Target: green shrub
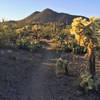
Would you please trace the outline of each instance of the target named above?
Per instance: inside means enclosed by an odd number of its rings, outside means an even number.
[[[77,45],[75,42],[70,42],[62,41],[64,42],[59,41],[59,43],[58,41],[56,47],[58,51],[63,51],[69,53],[69,52],[73,52],[75,54],[80,54],[78,55],[82,54],[85,54],[87,51],[87,49],[82,46]]]
[[[0,32],[0,45],[5,46],[9,45],[14,44],[17,36],[15,33],[6,33]]]
[[[58,34],[55,38],[57,41],[64,41],[64,40],[66,37],[67,36],[63,33]]]
[[[62,42],[64,43],[58,43],[56,46],[56,47],[58,51],[71,52],[72,50],[72,48],[67,44],[65,43],[67,42]]]
[[[23,37],[25,38],[17,39],[16,44],[18,48],[27,50],[32,51],[36,51],[42,48],[39,41],[35,39],[34,39],[31,37]]]
[[[41,37],[45,39],[49,39],[47,40],[51,39],[51,34],[47,33],[41,33],[40,37]]]
[[[87,51],[87,49],[81,46],[77,46],[73,48],[73,53],[76,54],[85,54]]]

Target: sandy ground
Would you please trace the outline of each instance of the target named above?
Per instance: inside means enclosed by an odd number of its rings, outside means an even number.
[[[95,93],[87,94],[83,94],[78,88],[77,77],[73,76],[56,76],[55,73],[55,67],[56,59],[60,57],[61,54],[56,52],[56,51],[51,49],[50,44],[52,42],[48,42],[48,45],[45,47],[40,51],[36,53],[33,52],[33,53],[26,51],[20,50],[8,49],[0,48],[0,100],[100,100],[100,97]],[[68,58],[68,60],[72,62],[72,58],[71,58],[70,54],[65,54],[66,58]],[[78,57],[77,60],[79,59]]]

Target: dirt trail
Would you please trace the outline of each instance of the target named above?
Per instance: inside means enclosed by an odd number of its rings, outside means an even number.
[[[52,95],[49,88],[48,83],[50,83],[52,79],[52,75],[54,74],[55,62],[55,58],[56,60],[57,54],[55,50],[50,49],[50,45],[48,42],[48,47],[47,45],[44,49],[37,53],[32,53],[25,51],[20,50],[2,49],[1,47],[0,52],[0,100],[52,100]]]
[[[6,49],[0,48],[0,100],[100,100],[100,96],[99,98],[96,94],[86,95],[82,94],[78,89],[77,78],[72,76],[64,76],[56,77],[55,72],[55,66],[56,60],[60,55],[60,53],[58,53],[54,50],[53,50],[51,46],[54,43],[51,41],[46,41],[47,43],[41,51],[36,53],[26,52],[28,51],[18,50]],[[73,62],[72,58],[74,57],[70,54],[64,54],[69,61],[72,62]],[[78,60],[78,61],[82,61],[81,60],[79,57],[75,62]]]
[[[31,90],[31,93],[28,93],[31,95],[31,99],[29,100],[52,100],[52,95],[48,85],[48,81],[49,83],[52,78],[52,76],[54,72],[50,72],[53,71],[54,71],[55,64],[54,61],[51,60],[56,59],[55,57],[58,57],[54,54],[56,54],[55,51],[51,50],[46,50],[46,48],[43,52],[43,57],[41,58],[41,62],[38,64],[36,65],[40,66],[33,72],[32,79],[30,82],[29,86],[29,90]],[[27,96],[27,93],[26,94]]]

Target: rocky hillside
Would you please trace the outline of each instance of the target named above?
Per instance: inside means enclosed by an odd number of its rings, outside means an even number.
[[[6,23],[11,24],[17,23],[25,25],[26,23],[29,24],[36,22],[37,23],[42,23],[42,24],[50,22],[65,23],[66,25],[70,25],[71,24],[73,19],[77,17],[80,17],[87,18],[83,16],[72,15],[65,13],[59,13],[47,8],[48,9],[46,9],[42,11],[41,12],[37,11],[33,13],[27,17],[19,21],[9,21]]]
[[[22,20],[21,21],[27,22],[25,21],[30,22],[38,22],[42,23],[53,22],[61,22],[62,24],[62,22],[67,24],[71,24],[73,19],[77,17],[80,17],[80,16],[72,15],[64,13],[59,13],[47,8],[48,9],[46,9],[41,12],[37,11],[33,13],[29,16]],[[84,16],[81,16],[81,18],[82,17]]]

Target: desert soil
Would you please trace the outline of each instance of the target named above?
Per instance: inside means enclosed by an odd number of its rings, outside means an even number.
[[[59,53],[52,49],[50,45],[52,44],[52,42],[48,42],[48,45],[46,46],[41,50],[37,52],[30,52],[16,49],[4,48],[0,48],[0,100],[100,100],[100,98],[96,93],[86,94],[83,93],[79,90],[77,81],[77,77],[74,75],[65,76],[65,75],[60,76],[56,76],[55,71],[55,67],[56,59],[60,57],[61,55],[61,53]],[[69,54],[62,54],[67,57],[65,58],[68,59],[71,63],[73,60],[73,55]],[[81,63],[82,62],[86,62],[80,58],[76,57],[76,60]],[[73,67],[76,64],[72,64]]]

